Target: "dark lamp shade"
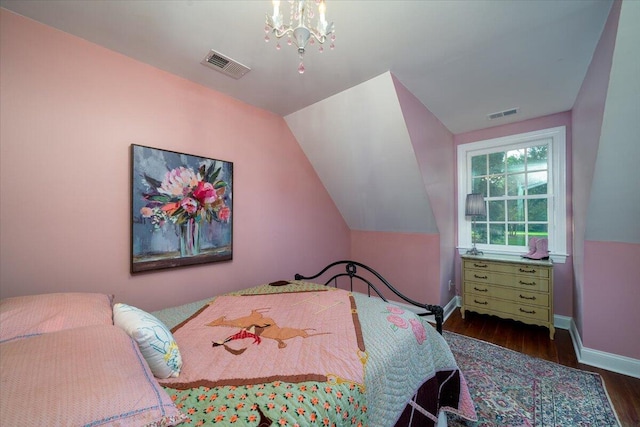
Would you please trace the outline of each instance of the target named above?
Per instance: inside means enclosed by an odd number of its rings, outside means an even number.
[[[471,193],[466,196],[465,215],[474,217],[477,216],[486,216],[486,207],[485,203],[484,198],[482,194],[476,193]]]

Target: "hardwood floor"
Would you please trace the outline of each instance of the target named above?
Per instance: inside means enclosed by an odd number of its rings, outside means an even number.
[[[483,315],[467,311],[463,320],[458,307],[444,324],[443,329],[489,342],[526,354],[561,364],[567,366],[601,374],[612,402],[623,427],[635,427],[640,426],[640,379],[620,374],[578,363],[569,331],[561,329],[556,329],[554,340],[549,339],[548,329],[542,327],[529,325],[514,321],[501,319],[494,316]]]

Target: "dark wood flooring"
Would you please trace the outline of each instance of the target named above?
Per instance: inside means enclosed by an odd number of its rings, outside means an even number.
[[[558,363],[570,367],[598,373],[604,380],[607,390],[623,427],[635,427],[640,426],[640,379],[578,363],[569,331],[561,329],[556,329],[554,340],[550,340],[548,329],[519,322],[501,319],[495,316],[483,315],[467,311],[463,320],[458,307],[447,320],[442,329],[489,342],[532,356]]]

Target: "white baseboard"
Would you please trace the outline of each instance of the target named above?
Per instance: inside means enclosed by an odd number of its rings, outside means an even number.
[[[462,300],[460,296],[454,296],[446,305],[443,309],[444,309],[444,320],[445,322],[457,307],[461,307],[462,303]]]
[[[585,364],[636,378],[640,378],[640,360],[615,354],[587,348],[582,345],[582,342],[575,323],[572,318],[565,318],[570,320],[570,327],[568,329],[571,336],[575,352],[579,363]],[[556,315],[554,319],[554,324],[560,316]]]

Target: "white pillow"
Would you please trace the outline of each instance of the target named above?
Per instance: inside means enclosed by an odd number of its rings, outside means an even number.
[[[113,314],[114,324],[120,327],[132,338],[136,341],[141,352],[155,377],[162,379],[172,377],[178,377],[182,366],[182,359],[177,344],[170,331],[162,322],[152,315],[132,306],[117,302],[113,307]]]

